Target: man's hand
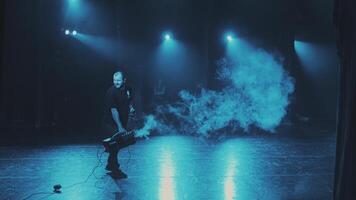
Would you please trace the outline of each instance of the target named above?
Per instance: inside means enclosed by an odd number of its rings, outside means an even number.
[[[127,132],[127,130],[126,129],[122,127],[118,127],[118,132],[120,133]]]

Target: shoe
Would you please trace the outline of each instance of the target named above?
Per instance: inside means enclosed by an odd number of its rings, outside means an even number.
[[[111,175],[110,173],[111,177],[113,177],[115,179],[124,179],[128,177],[127,174],[126,174],[119,169],[120,170],[111,171]]]

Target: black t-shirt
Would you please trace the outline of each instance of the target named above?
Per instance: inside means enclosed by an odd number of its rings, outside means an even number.
[[[114,125],[116,125],[112,117],[111,108],[115,108],[118,110],[121,123],[125,128],[127,123],[129,114],[129,106],[132,99],[132,90],[130,87],[124,86],[117,88],[115,86],[111,86],[108,90],[106,94],[106,100],[105,121]]]

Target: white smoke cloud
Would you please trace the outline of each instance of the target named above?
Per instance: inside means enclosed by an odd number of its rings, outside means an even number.
[[[193,94],[188,91],[184,90],[179,93],[180,101],[167,105],[158,106],[156,116],[149,117],[143,129],[146,131],[156,129],[163,133],[162,131],[174,131],[178,133],[207,136],[225,128],[241,128],[248,132],[250,126],[256,126],[266,131],[274,132],[276,127],[278,127],[286,113],[286,109],[289,104],[289,96],[294,90],[294,81],[283,68],[281,62],[267,52],[261,49],[256,49],[246,42],[240,41],[240,44],[234,47],[233,53],[230,52],[228,56],[219,60],[217,64],[218,65],[217,78],[223,83],[224,87],[218,91],[202,89],[199,94]]]

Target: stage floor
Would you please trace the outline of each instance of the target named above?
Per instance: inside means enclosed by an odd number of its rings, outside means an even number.
[[[320,199],[324,200],[332,199],[334,169],[335,137],[331,135],[327,136],[305,138],[295,137],[281,137],[277,135],[251,136],[236,136],[219,142],[202,140],[195,137],[181,136],[158,136],[143,140],[128,148],[120,151],[119,158],[122,168],[128,175],[128,179],[114,180],[105,172],[106,152],[99,160],[103,147],[99,144],[74,144],[43,146],[11,147],[0,147],[0,199],[35,199],[82,200],[135,199],[152,200],[159,199],[163,200],[200,199],[214,200],[227,199],[240,199],[244,200],[261,199]],[[62,184],[62,193],[51,193],[55,184]]]

